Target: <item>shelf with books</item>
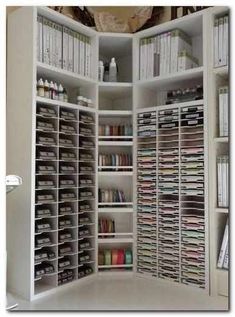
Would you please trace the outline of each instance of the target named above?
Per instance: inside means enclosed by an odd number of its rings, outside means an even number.
[[[133,266],[133,264],[120,264],[116,265],[98,265],[98,269],[105,269],[120,268],[132,268]]]

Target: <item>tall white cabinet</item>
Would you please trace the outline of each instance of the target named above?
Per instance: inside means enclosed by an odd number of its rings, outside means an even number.
[[[7,197],[7,232],[8,286],[9,290],[31,300],[56,291],[62,287],[70,287],[71,283],[81,283],[98,275],[102,277],[106,275],[131,276],[154,279],[158,283],[178,283],[179,287],[196,287],[212,295],[226,295],[226,285],[220,283],[228,280],[227,270],[222,272],[216,269],[217,258],[225,211],[216,209],[215,166],[215,149],[216,126],[215,109],[216,80],[227,76],[228,68],[214,70],[211,62],[213,35],[213,20],[215,15],[227,12],[226,8],[212,8],[133,34],[99,33],[45,7],[22,7],[11,14],[8,19],[7,112],[7,174],[19,174],[23,179],[23,184],[14,194]],[[38,14],[89,37],[91,41],[91,77],[87,77],[37,61],[37,18]],[[143,80],[139,78],[139,45],[142,38],[154,36],[178,28],[191,36],[193,53],[199,59],[199,66],[182,72]],[[200,238],[200,255],[202,260],[198,274],[200,283],[196,283],[186,254],[194,251],[187,241],[187,216],[198,217],[200,224],[197,234]],[[190,87],[203,84],[203,99],[171,105],[164,105],[159,102],[161,93],[167,90]],[[66,102],[37,97],[36,84],[40,77],[60,83],[67,88],[71,99]],[[195,183],[200,183],[203,192],[196,198],[188,194],[184,187],[187,180],[185,161],[191,160],[190,151],[196,147],[200,149],[197,160],[200,177]],[[98,82],[98,60],[109,61],[113,57],[117,58],[119,77],[117,83]],[[132,259],[128,264],[116,265],[105,265],[99,261],[101,255],[108,250],[121,248],[128,251]],[[113,126],[126,125],[131,129],[121,135],[108,135],[102,132],[101,126]],[[115,232],[105,234],[99,231],[99,224],[102,218],[115,221]],[[81,94],[93,100],[94,108],[75,105],[77,89]],[[125,199],[111,201],[101,194],[110,189],[122,191]],[[54,271],[35,277],[36,268],[45,262],[54,266]],[[165,164],[172,164],[174,181],[165,189],[165,183],[171,181],[162,174]],[[198,125],[184,126],[188,114],[199,115]],[[51,257],[43,261],[34,258],[39,250],[51,253]],[[173,126],[167,129],[162,124],[167,116],[174,114]],[[46,219],[51,229],[45,233],[37,227]],[[124,160],[112,164],[102,159],[124,156]],[[172,211],[170,225],[173,219],[173,232],[167,232],[169,217],[165,210]],[[226,151],[227,139],[216,144],[219,152]],[[38,237],[49,236],[49,244],[38,245]],[[52,130],[46,131],[39,126],[39,122],[52,124]],[[151,126],[152,134],[146,138],[140,132]],[[51,211],[44,219],[37,211],[42,209]],[[43,144],[42,137],[53,138],[53,144]],[[172,162],[165,153],[169,150],[175,151]],[[72,146],[63,146],[64,137],[72,141]],[[69,125],[72,132],[66,134],[63,130],[63,125]],[[43,152],[52,152],[53,158],[43,158]],[[69,121],[63,116],[69,112],[73,117]],[[147,181],[149,188],[141,187],[141,183]],[[50,173],[41,172],[49,165]],[[52,111],[50,116],[44,113],[45,109]],[[45,181],[49,181],[49,187],[45,187]],[[67,261],[67,267],[60,264]],[[69,233],[67,240],[64,234]]]

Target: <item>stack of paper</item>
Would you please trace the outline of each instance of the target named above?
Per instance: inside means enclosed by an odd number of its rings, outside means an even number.
[[[228,110],[229,112],[228,106],[229,90],[228,86],[224,86],[226,87],[220,87],[219,90],[219,136],[221,137],[228,136],[229,125],[228,122]]]

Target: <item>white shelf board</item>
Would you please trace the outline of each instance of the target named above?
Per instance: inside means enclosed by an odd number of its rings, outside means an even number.
[[[62,69],[40,62],[37,62],[37,73],[38,77],[41,77],[46,79],[49,81],[56,81],[58,85],[60,83],[61,83],[65,86],[73,87],[75,88],[80,87],[95,86],[97,82],[94,79],[88,78],[84,76]]]
[[[217,143],[228,143],[229,139],[228,137],[216,137],[218,138],[214,138],[214,141]]]
[[[98,175],[101,176],[133,176],[133,171],[98,171]]]
[[[133,84],[132,83],[122,82],[118,82],[114,83],[110,82],[99,82],[98,84],[99,92],[102,96],[103,97],[105,98],[114,100],[115,99],[122,98],[131,97],[132,93],[132,88]]]
[[[133,264],[120,264],[118,265],[98,265],[98,269],[109,268],[129,268],[133,267]]]
[[[98,144],[100,146],[133,146],[133,141],[99,141]]]
[[[122,136],[124,135],[118,136],[103,136],[99,135],[99,140],[106,139],[119,139],[128,140],[133,139],[133,136]]]
[[[215,211],[219,213],[223,213],[228,214],[229,213],[229,209],[228,208],[218,207],[219,208],[215,208]]]
[[[227,66],[222,66],[220,67],[214,68],[213,70],[214,74],[219,75],[223,77],[224,77],[228,76],[229,72],[229,67]]]
[[[37,96],[35,101],[41,104],[57,106],[63,107],[67,107],[80,110],[83,110],[94,113],[95,111],[95,109],[93,108],[81,106],[71,103],[61,101],[57,100],[54,100],[42,97]],[[46,117],[49,118],[50,120],[50,117]],[[49,130],[48,132],[50,132]],[[68,135],[67,133],[66,135]]]
[[[123,207],[125,208],[111,207],[99,207],[98,209],[98,213],[133,213],[133,208]]]
[[[106,237],[113,236],[118,236],[116,237],[120,236],[118,237],[123,236],[133,236],[133,232],[125,232],[127,233],[123,232],[115,232],[111,233],[98,233],[98,236],[102,237],[103,236],[108,236]]]
[[[201,66],[196,68],[190,69],[180,72],[169,74],[168,75],[155,77],[144,80],[139,80],[135,82],[137,86],[146,88],[153,89],[159,88],[168,85],[179,84],[180,81],[185,82],[187,82],[192,79],[198,79],[203,77],[203,66]]]
[[[98,243],[102,244],[106,244],[121,243],[133,243],[133,238],[98,238]]]
[[[119,206],[132,205],[133,207],[133,202],[100,202],[99,201],[98,206],[105,206],[103,205],[112,206]]]
[[[98,112],[99,116],[109,116],[107,117],[112,116],[112,117],[115,116],[119,117],[126,116],[130,116],[134,113],[132,111],[126,110],[99,110]]]

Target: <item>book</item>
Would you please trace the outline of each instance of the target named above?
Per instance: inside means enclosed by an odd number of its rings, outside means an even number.
[[[228,242],[228,219],[227,219],[224,232],[223,238],[220,251],[217,265],[218,268],[222,268],[223,266],[223,264],[225,257],[226,250]]]
[[[219,54],[218,52],[219,61],[218,66],[223,66],[223,27],[224,21],[222,16],[220,19],[219,17],[219,27],[218,25],[219,33]]]
[[[43,17],[41,16],[37,16],[37,60],[40,62],[44,61],[43,60],[43,29],[42,31],[43,25]]]
[[[214,22],[214,31],[213,29],[214,33],[214,67],[218,67],[219,65],[219,27],[218,29],[219,23],[219,19],[215,19]]]

